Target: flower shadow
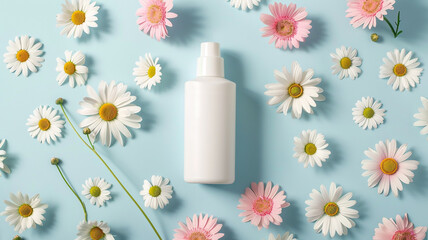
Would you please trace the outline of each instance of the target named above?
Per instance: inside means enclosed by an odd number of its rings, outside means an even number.
[[[6,152],[6,159],[2,162],[9,167],[11,173],[10,174],[13,174],[13,169],[17,169],[18,164],[17,159],[18,159],[14,154],[10,154],[9,152],[8,141],[6,140],[1,150],[5,150]],[[9,178],[9,174],[8,174],[3,171],[0,170],[2,177]],[[1,142],[1,138],[0,140]]]
[[[78,42],[84,43],[94,38],[97,39],[101,39],[104,34],[107,34],[111,32],[111,18],[109,12],[104,8],[102,4],[98,4],[100,7],[97,17],[98,17],[98,22],[97,20],[98,27],[96,28],[91,28],[90,30],[90,34],[83,33],[82,37],[78,38]]]
[[[322,167],[316,167],[316,171],[321,171],[325,173],[330,173],[336,169],[338,167],[340,167],[340,165],[343,161],[342,154],[342,149],[338,143],[334,139],[326,137],[326,141],[329,145],[327,148],[331,153],[329,157],[323,165]]]
[[[300,49],[301,49],[307,52],[315,49],[319,47],[326,38],[326,24],[324,20],[320,17],[316,16],[312,16],[311,15],[310,20],[312,20],[312,27],[311,32],[305,42],[304,42],[300,44]],[[288,50],[283,50],[286,51],[290,51]]]
[[[175,86],[177,82],[177,78],[176,71],[172,71],[174,70],[170,68],[171,66],[168,62],[162,61],[162,79],[160,84],[156,84],[158,85],[152,87],[152,91],[156,93],[161,93],[167,91],[171,89]]]
[[[55,229],[56,217],[56,213],[58,209],[58,207],[57,206],[53,204],[49,204],[49,206],[46,210],[46,212],[44,215],[45,219],[47,219],[43,222],[43,226],[38,226],[38,230],[36,231],[35,231],[37,235],[44,235],[49,233],[50,231]]]
[[[417,169],[415,172],[414,170],[415,176],[412,182],[408,185],[403,184],[404,186],[404,192],[405,194],[406,189],[413,195],[418,194],[416,195],[426,196],[428,192],[428,188],[426,187],[428,184],[428,170],[426,166],[420,164]],[[420,156],[412,149],[412,153],[411,159],[414,159],[420,162],[420,160],[424,158]],[[400,198],[404,195],[400,193]]]
[[[190,43],[196,36],[201,36],[201,31],[203,24],[202,16],[203,16],[202,10],[195,7],[188,7],[186,8],[174,8],[173,11],[178,14],[177,18],[171,20],[173,27],[169,29],[169,36],[166,42],[176,45],[186,45]]]
[[[291,200],[287,198],[286,201],[290,202],[290,206],[284,209],[283,210],[282,214],[281,214],[284,221],[284,226],[281,227],[281,231],[285,228],[289,229],[293,232],[299,232],[302,230],[302,226],[304,225],[302,217],[305,215],[301,213],[298,202],[294,200],[291,199]],[[273,225],[278,228],[281,226],[277,226]]]

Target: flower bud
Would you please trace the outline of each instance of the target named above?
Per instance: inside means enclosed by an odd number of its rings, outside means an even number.
[[[58,165],[60,160],[57,158],[55,157],[51,159],[51,164],[54,165]]]
[[[371,34],[371,39],[373,42],[377,42],[379,39],[379,35],[375,33]]]
[[[64,103],[64,99],[63,98],[59,98],[56,100],[56,104],[58,105],[62,105]]]
[[[15,240],[21,240],[23,239],[19,236],[17,235],[12,239]]]
[[[86,128],[83,129],[83,134],[88,135],[92,132],[91,131],[90,129],[86,127]]]

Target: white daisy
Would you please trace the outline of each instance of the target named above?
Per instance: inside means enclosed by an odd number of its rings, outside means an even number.
[[[151,184],[148,180],[144,180],[143,190],[140,193],[145,201],[145,207],[151,207],[152,209],[156,209],[159,207],[162,209],[167,205],[172,197],[173,190],[171,185],[169,185],[169,179],[165,178],[161,176],[151,176]]]
[[[83,101],[80,102],[81,109],[77,112],[88,117],[80,123],[80,127],[83,128],[87,127],[92,130],[91,137],[96,140],[98,136],[100,137],[102,144],[109,146],[111,145],[112,135],[123,145],[123,140],[121,134],[128,138],[132,136],[127,127],[136,128],[140,128],[142,119],[142,118],[136,114],[141,111],[141,108],[131,103],[135,101],[136,97],[127,92],[127,86],[121,83],[117,84],[113,81],[108,85],[105,81],[100,82],[98,89],[99,93],[98,95],[92,87],[88,86],[87,91],[90,97],[85,97]]]
[[[421,131],[420,132],[421,135],[425,135],[428,134],[428,99],[424,97],[421,97],[421,101],[423,105],[423,107],[418,109],[419,111],[419,113],[414,114],[414,117],[418,120],[414,123],[414,127],[415,126],[423,127]]]
[[[133,75],[136,76],[135,80],[138,86],[139,84],[140,88],[146,88],[148,88],[150,91],[152,86],[154,86],[158,83],[160,83],[162,74],[161,71],[162,67],[158,63],[159,58],[156,58],[154,62],[150,53],[148,55],[146,52],[144,60],[140,55],[138,63],[137,61],[136,63],[137,67],[133,69]]]
[[[35,44],[36,39],[32,37],[24,36],[19,37],[15,37],[15,41],[9,40],[9,45],[7,48],[8,52],[4,54],[4,61],[7,65],[7,67],[12,73],[15,72],[15,75],[18,76],[22,73],[26,78],[28,75],[28,69],[32,72],[36,72],[38,71],[37,67],[42,67],[41,63],[44,62],[44,58],[40,57],[43,53],[43,51],[39,49],[42,47],[42,43],[39,42]]]
[[[57,64],[56,71],[59,72],[56,80],[58,81],[59,85],[62,85],[68,77],[69,79],[69,83],[70,87],[74,87],[76,82],[78,86],[84,85],[87,79],[88,73],[88,67],[84,66],[85,62],[85,55],[79,51],[73,54],[72,51],[65,51],[65,62],[62,58],[57,58]]]
[[[307,130],[301,132],[300,137],[295,137],[294,140],[295,147],[294,148],[295,153],[294,153],[293,157],[298,159],[299,162],[304,163],[304,167],[307,168],[309,164],[313,167],[315,166],[315,162],[319,167],[322,167],[322,162],[324,162],[328,159],[331,152],[325,148],[329,147],[324,138],[324,135],[320,134],[315,130]]]
[[[40,106],[34,110],[32,115],[28,118],[26,126],[29,126],[28,130],[30,133],[31,137],[35,138],[37,135],[37,140],[42,143],[46,142],[50,145],[51,141],[56,141],[58,137],[62,137],[62,129],[64,125],[65,121],[61,120],[57,110],[53,109],[52,107],[44,106]]]
[[[322,232],[325,237],[328,233],[333,238],[337,232],[338,236],[347,235],[349,229],[355,226],[355,222],[351,219],[359,218],[358,211],[352,208],[350,208],[356,204],[356,200],[350,200],[352,196],[352,193],[348,193],[342,196],[342,187],[336,187],[336,183],[331,183],[329,193],[324,185],[321,185],[321,193],[317,190],[313,189],[310,195],[311,199],[304,202],[309,206],[306,209],[306,217],[308,218],[308,222],[315,222],[314,226],[314,230],[318,233]]]
[[[353,80],[355,80],[361,72],[361,70],[359,67],[362,63],[361,57],[357,57],[357,50],[350,47],[346,48],[343,45],[341,48],[337,48],[335,53],[330,54],[334,63],[335,64],[331,67],[333,75],[339,74],[339,79],[343,79],[345,77],[349,77]]]
[[[74,35],[74,38],[81,38],[83,31],[87,34],[91,33],[89,27],[98,27],[96,21],[99,19],[95,16],[98,14],[99,6],[95,6],[96,2],[92,2],[92,4],[90,0],[73,0],[70,2],[67,0],[65,0],[65,4],[62,4],[62,13],[57,15],[57,27],[64,27],[61,31],[61,35],[67,35],[68,39],[69,38]]]
[[[287,232],[282,236],[278,234],[277,237],[273,236],[275,235],[271,233],[269,236],[268,240],[296,240],[298,239],[294,238],[294,235],[289,233],[290,232]]]
[[[422,68],[418,68],[419,65],[418,58],[412,58],[412,53],[411,51],[406,54],[406,50],[402,48],[401,53],[397,48],[392,52],[387,53],[388,58],[383,58],[383,62],[386,63],[380,67],[380,78],[389,78],[387,84],[392,86],[394,90],[398,89],[401,91],[410,90],[410,86],[414,88],[416,84],[419,84],[419,78],[423,70]]]
[[[9,174],[10,174],[10,170],[8,166],[3,162],[6,158],[6,151],[2,149],[1,149],[3,146],[5,142],[5,139],[3,139],[2,141],[1,139],[0,145],[0,170],[1,170]],[[1,177],[1,173],[0,171],[0,175]]]
[[[110,228],[107,223],[100,221],[102,222],[94,221],[83,221],[78,225],[78,229],[77,238],[74,240],[114,240],[113,236],[110,232]]]
[[[365,172],[361,175],[365,176],[369,176],[368,182],[368,186],[372,188],[378,185],[378,193],[387,196],[391,188],[391,190],[397,198],[399,191],[403,190],[402,182],[408,184],[413,181],[414,173],[412,172],[418,168],[419,162],[415,160],[407,160],[412,154],[412,152],[407,152],[407,144],[403,144],[397,150],[397,145],[396,140],[387,140],[385,143],[381,141],[375,146],[376,150],[370,149],[364,152],[369,159],[361,161],[362,167]]]
[[[372,97],[363,98],[357,101],[355,105],[356,107],[352,109],[353,120],[357,124],[364,129],[374,129],[384,122],[385,110],[381,108],[382,104],[378,101],[374,101]]]
[[[265,85],[267,89],[265,95],[273,97],[268,102],[269,105],[273,105],[281,103],[277,110],[278,113],[283,112],[286,116],[289,108],[292,108],[292,116],[296,118],[300,118],[303,110],[310,114],[313,113],[312,107],[316,107],[316,101],[324,101],[325,97],[322,95],[323,89],[316,86],[321,82],[321,78],[312,78],[315,73],[311,68],[303,72],[301,68],[297,62],[293,62],[291,73],[287,71],[286,67],[284,67],[282,72],[275,70],[274,75],[278,83],[274,83]]]
[[[42,221],[45,220],[43,215],[46,211],[45,210],[49,206],[46,204],[42,204],[38,194],[37,194],[30,199],[27,194],[23,195],[20,191],[17,195],[10,193],[10,197],[11,201],[4,200],[6,207],[5,211],[0,214],[6,216],[6,221],[15,226],[14,230],[20,233],[24,232],[27,229],[32,228],[30,227],[36,228],[36,225],[43,225]]]
[[[230,0],[230,4],[231,6],[236,8],[240,8],[245,11],[247,8],[251,10],[255,6],[259,6],[259,2],[262,0]]]
[[[107,190],[112,186],[108,183],[102,179],[98,177],[94,178],[95,179],[90,178],[85,181],[85,184],[82,184],[83,189],[82,194],[88,199],[89,199],[91,204],[96,205],[99,207],[104,206],[105,202],[111,199],[110,191]]]

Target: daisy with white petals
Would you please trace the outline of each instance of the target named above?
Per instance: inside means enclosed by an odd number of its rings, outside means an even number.
[[[341,48],[337,48],[335,53],[330,54],[334,63],[335,64],[331,67],[333,75],[339,74],[339,79],[343,79],[345,77],[349,77],[353,80],[355,80],[361,72],[360,67],[362,63],[361,57],[357,57],[357,50],[350,47],[346,48],[343,45]]]
[[[61,35],[67,35],[68,38],[72,37],[76,38],[80,38],[83,32],[89,35],[90,31],[89,27],[98,27],[96,21],[99,19],[95,16],[98,14],[99,6],[95,6],[96,2],[92,2],[89,0],[71,0],[71,2],[65,0],[65,4],[62,4],[62,13],[57,15],[57,27],[64,27],[61,31]]]
[[[382,105],[379,101],[375,101],[372,97],[363,98],[360,100],[358,100],[355,106],[352,110],[352,112],[354,122],[364,129],[375,129],[384,122],[385,110],[381,109]]]
[[[277,237],[273,236],[275,235],[271,233],[269,236],[268,240],[296,240],[298,239],[294,238],[294,235],[289,233],[290,232],[287,232],[282,236],[278,234]]]
[[[161,71],[162,67],[158,63],[159,58],[156,58],[153,62],[153,59],[150,53],[146,53],[145,55],[145,59],[143,59],[140,55],[138,63],[137,61],[136,63],[137,67],[133,69],[133,75],[136,76],[135,80],[137,84],[141,88],[148,88],[149,90],[158,83],[160,83],[162,74]]]
[[[328,145],[325,140],[323,135],[319,133],[315,130],[307,130],[301,132],[300,138],[295,136],[294,141],[295,146],[294,149],[295,153],[294,153],[293,157],[298,159],[299,162],[304,163],[304,167],[307,168],[310,163],[310,167],[314,167],[316,163],[320,167],[322,167],[322,162],[325,162],[329,157],[331,153],[330,151],[326,149]]]
[[[317,86],[321,82],[321,78],[312,78],[315,73],[311,68],[303,72],[301,67],[297,62],[293,62],[291,72],[288,71],[286,67],[284,67],[282,72],[275,69],[274,75],[278,83],[274,83],[265,85],[266,89],[265,95],[273,97],[268,102],[269,105],[274,105],[281,103],[276,112],[287,115],[289,108],[291,108],[292,116],[295,118],[300,118],[304,109],[309,115],[313,113],[312,107],[316,107],[316,101],[324,101],[325,97],[322,95],[323,89]]]
[[[36,228],[36,224],[42,226],[45,219],[43,215],[48,207],[48,204],[42,204],[38,194],[30,198],[27,194],[23,194],[19,191],[17,195],[10,193],[10,197],[11,201],[5,200],[6,208],[0,215],[6,216],[6,221],[15,226],[14,230],[20,233],[24,232],[27,229],[32,228],[30,227]]]
[[[3,147],[6,140],[4,138],[2,141],[1,139],[0,146],[0,170],[4,171],[6,173],[10,174],[10,170],[8,166],[3,162],[6,158],[6,151],[1,148]],[[0,175],[1,177],[1,173],[0,171]]]
[[[28,118],[26,126],[29,126],[28,130],[30,134],[33,138],[37,137],[37,140],[42,143],[46,142],[50,144],[52,140],[53,142],[57,140],[57,138],[62,137],[62,129],[64,126],[65,121],[60,120],[60,115],[58,115],[58,111],[51,107],[45,106],[40,106],[34,110],[32,115]]]
[[[414,116],[417,120],[414,124],[414,126],[423,127],[421,131],[420,132],[421,135],[425,135],[428,134],[428,99],[424,97],[421,97],[421,101],[423,105],[423,107],[421,108],[419,108],[419,113],[414,114]]]
[[[162,209],[167,205],[172,197],[173,190],[171,185],[169,185],[169,178],[164,178],[160,176],[151,176],[151,182],[144,180],[143,190],[140,193],[145,201],[145,207],[151,207],[152,209],[156,209],[159,207]]]
[[[240,8],[245,11],[247,8],[251,10],[255,6],[259,6],[259,4],[261,0],[230,0],[230,5],[235,8]]]
[[[365,172],[361,175],[365,176],[369,176],[368,182],[368,186],[372,188],[378,185],[378,193],[387,196],[390,190],[391,189],[395,196],[398,197],[398,193],[404,189],[402,183],[408,184],[413,181],[414,173],[412,172],[418,168],[419,162],[415,160],[408,160],[412,153],[411,151],[407,152],[407,144],[403,144],[397,150],[397,144],[396,140],[386,140],[385,143],[381,141],[375,146],[376,151],[370,148],[364,152],[369,159],[361,161],[362,167]]]
[[[30,69],[31,72],[36,72],[38,71],[37,67],[42,67],[41,63],[45,61],[41,56],[43,53],[43,51],[39,49],[42,47],[42,43],[39,42],[35,44],[36,39],[32,37],[24,36],[16,37],[14,41],[9,40],[9,45],[7,48],[8,52],[4,54],[4,61],[7,65],[7,67],[12,73],[15,72],[15,75],[18,76],[22,73],[27,78]]]
[[[321,185],[321,191],[313,189],[310,195],[311,199],[304,202],[309,206],[306,209],[306,217],[308,218],[308,222],[315,222],[314,226],[314,230],[318,233],[322,232],[324,236],[330,235],[333,238],[337,232],[338,236],[347,235],[349,229],[356,225],[352,219],[360,218],[359,217],[358,211],[352,208],[356,204],[356,200],[350,200],[352,197],[352,193],[347,193],[342,196],[343,191],[342,187],[336,187],[336,183],[331,183],[329,193],[324,185]]]
[[[82,194],[88,199],[89,199],[91,204],[96,205],[99,207],[104,206],[105,202],[111,199],[110,191],[107,190],[111,187],[111,184],[110,184],[106,182],[102,179],[98,177],[94,178],[94,179],[90,178],[85,181],[85,184],[82,184],[83,189]]]
[[[420,82],[419,78],[423,70],[424,69],[417,67],[421,64],[418,62],[418,58],[412,58],[412,53],[410,50],[407,54],[405,49],[400,50],[396,49],[393,51],[387,53],[387,58],[383,58],[384,65],[380,66],[380,78],[389,78],[387,84],[392,86],[394,90],[398,89],[401,91],[410,90],[410,87],[414,87]]]
[[[78,225],[78,229],[77,238],[74,240],[114,240],[113,236],[110,232],[110,228],[107,223],[100,221],[102,222],[94,221],[83,221]]]
[[[65,51],[65,62],[63,59],[59,58],[56,59],[57,63],[56,71],[59,72],[57,79],[59,85],[62,85],[68,77],[70,87],[74,87],[76,82],[78,86],[84,85],[87,79],[88,73],[88,67],[84,66],[85,62],[85,55],[79,51],[73,54],[72,51]]]
[[[79,124],[80,128],[89,128],[91,131],[91,137],[96,140],[99,137],[104,145],[110,146],[112,141],[112,136],[123,145],[122,134],[129,139],[132,136],[127,127],[140,129],[142,118],[136,114],[141,111],[141,107],[132,104],[136,99],[136,97],[131,95],[131,93],[127,91],[127,86],[122,83],[116,84],[113,80],[108,86],[106,82],[102,81],[98,87],[98,95],[91,86],[86,87],[89,97],[85,97],[83,101],[80,102],[81,109],[78,110],[79,113],[88,117]]]

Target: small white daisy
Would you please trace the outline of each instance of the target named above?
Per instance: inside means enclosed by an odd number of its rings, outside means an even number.
[[[255,6],[259,6],[259,2],[262,0],[230,0],[230,4],[231,6],[236,8],[240,8],[245,11],[247,8],[251,10]]]
[[[1,148],[3,147],[6,140],[4,138],[2,141],[1,139],[0,145],[0,170],[4,171],[6,173],[10,174],[10,170],[8,166],[3,162],[7,157],[6,156],[6,151],[2,149]],[[0,171],[0,175],[1,177],[1,173]]]
[[[136,63],[137,67],[133,69],[133,75],[136,76],[135,80],[137,84],[141,88],[148,88],[149,90],[158,83],[160,83],[162,74],[161,71],[162,67],[158,63],[159,58],[156,58],[154,62],[150,53],[149,54],[145,53],[145,59],[143,59],[140,55],[138,63],[137,61]]]
[[[35,138],[37,135],[37,140],[42,143],[46,142],[50,145],[51,141],[56,141],[58,137],[62,137],[62,128],[64,127],[65,121],[61,120],[57,110],[53,109],[52,107],[44,106],[40,106],[34,110],[32,115],[28,118],[26,126],[29,126],[28,130],[30,133],[31,137]]]
[[[94,221],[83,221],[77,227],[78,231],[76,240],[114,240],[113,236],[110,232],[110,228],[107,223],[100,221],[102,222]]]
[[[285,114],[286,116],[290,107],[292,110],[292,116],[295,118],[300,118],[304,109],[309,115],[313,113],[312,107],[316,107],[316,101],[324,101],[325,97],[322,95],[323,89],[316,86],[321,82],[321,78],[312,78],[314,74],[314,70],[310,69],[303,72],[300,66],[297,62],[293,62],[291,72],[288,72],[285,66],[282,72],[275,69],[274,75],[278,83],[274,83],[265,85],[267,89],[265,95],[273,97],[268,102],[269,105],[274,105],[281,103],[276,112]]]
[[[381,108],[382,104],[378,101],[374,101],[372,97],[363,98],[357,101],[355,105],[356,107],[352,109],[353,120],[357,124],[364,129],[375,129],[384,122],[385,110]]]
[[[43,53],[43,51],[39,49],[42,47],[42,43],[39,42],[35,44],[36,39],[32,37],[24,36],[16,37],[14,41],[9,40],[9,45],[7,48],[8,52],[4,54],[4,61],[7,65],[7,67],[12,73],[15,72],[15,75],[18,76],[22,73],[26,78],[29,74],[28,69],[32,72],[36,72],[38,71],[37,67],[42,67],[41,63],[44,62],[44,58],[40,57]]]
[[[359,218],[358,211],[352,208],[350,208],[356,204],[356,200],[350,200],[352,196],[352,193],[348,193],[342,196],[343,187],[336,187],[336,183],[331,183],[329,193],[324,185],[321,185],[320,191],[313,189],[310,195],[311,199],[304,202],[309,206],[306,209],[306,217],[308,218],[308,222],[315,222],[314,226],[314,230],[318,233],[322,232],[324,236],[330,235],[333,238],[337,232],[338,236],[347,235],[349,229],[355,226],[355,222],[351,219]]]
[[[277,237],[273,236],[275,235],[271,233],[269,236],[268,240],[296,240],[298,239],[294,238],[294,235],[289,233],[290,232],[287,232],[282,236],[278,234]]]
[[[107,190],[111,187],[111,184],[110,184],[106,182],[102,179],[98,177],[94,178],[94,179],[90,178],[85,181],[85,184],[82,184],[83,189],[82,194],[88,199],[89,199],[91,204],[96,205],[99,207],[104,206],[105,202],[111,199],[110,191]]]
[[[151,184],[148,180],[144,180],[143,190],[140,193],[145,201],[145,207],[151,207],[152,209],[156,209],[159,207],[162,209],[167,205],[172,197],[173,190],[171,185],[169,185],[169,179],[165,178],[161,176],[151,176]]]
[[[421,131],[420,132],[421,135],[425,135],[428,134],[428,99],[424,97],[421,97],[421,101],[423,105],[423,107],[418,109],[419,111],[419,113],[414,114],[414,116],[417,120],[414,124],[414,126],[423,127]]]
[[[68,39],[72,36],[75,38],[80,38],[83,32],[89,35],[90,31],[89,27],[98,27],[96,22],[98,19],[96,16],[100,7],[95,5],[97,3],[89,0],[73,0],[70,2],[67,0],[65,0],[65,4],[62,4],[62,13],[57,15],[57,27],[64,27],[61,31],[61,35],[67,35]]]
[[[380,78],[389,78],[387,84],[392,86],[394,90],[398,89],[401,91],[410,90],[410,86],[415,87],[419,82],[419,78],[423,70],[422,68],[418,68],[419,65],[418,58],[412,58],[412,53],[411,51],[406,54],[406,50],[402,48],[401,53],[397,48],[392,52],[387,53],[388,58],[383,58],[383,62],[386,63],[380,67]]]
[[[307,168],[309,164],[314,167],[316,163],[319,167],[322,167],[322,162],[324,162],[330,157],[331,152],[325,148],[329,147],[324,138],[324,135],[319,133],[315,130],[307,130],[301,132],[300,137],[295,137],[294,140],[295,147],[294,148],[295,153],[294,153],[293,157],[298,159],[299,162],[304,163],[304,167]]]
[[[85,55],[80,51],[73,54],[72,51],[65,51],[65,62],[62,58],[57,58],[57,64],[56,71],[59,72],[57,79],[59,85],[63,84],[68,77],[69,79],[69,83],[70,87],[74,87],[76,82],[78,86],[84,85],[87,79],[88,73],[88,67],[84,66],[85,62]]]
[[[337,48],[335,53],[330,54],[334,63],[335,64],[331,67],[333,75],[339,74],[339,79],[343,79],[345,77],[349,77],[353,80],[355,80],[361,72],[360,67],[362,63],[361,57],[357,57],[357,50],[350,47],[346,48],[343,45],[341,48]]]
[[[6,207],[5,211],[0,214],[6,216],[6,221],[15,226],[14,230],[20,233],[24,232],[27,229],[32,228],[30,227],[36,228],[36,224],[42,226],[45,219],[43,215],[46,211],[45,210],[49,206],[46,204],[42,204],[38,194],[37,194],[31,198],[26,194],[23,195],[20,191],[17,195],[10,193],[10,197],[11,201],[4,200]]]

